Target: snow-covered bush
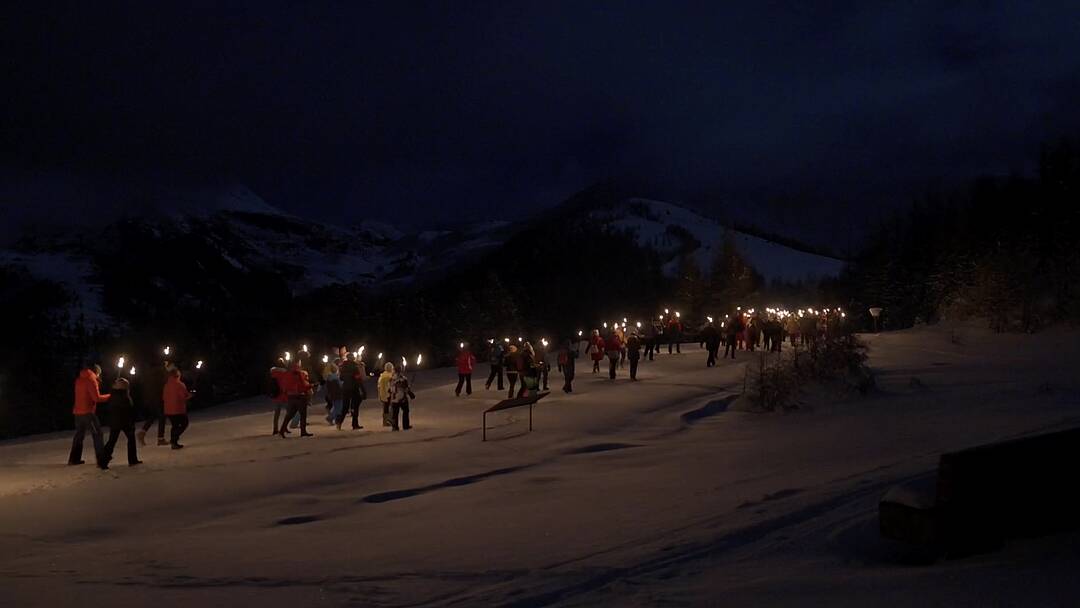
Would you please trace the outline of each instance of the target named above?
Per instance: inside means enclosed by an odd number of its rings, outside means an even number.
[[[834,390],[864,394],[873,389],[875,383],[872,373],[866,365],[866,346],[851,333],[824,336],[814,341],[809,348],[791,348],[782,353],[760,353],[757,362],[748,366],[746,372],[746,394],[758,408],[769,411],[777,409],[794,409],[798,407],[798,399],[802,389],[811,385],[822,385]]]

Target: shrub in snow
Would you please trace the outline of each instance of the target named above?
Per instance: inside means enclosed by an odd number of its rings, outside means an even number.
[[[797,347],[789,349],[782,353],[760,353],[757,362],[746,367],[745,394],[759,409],[770,411],[777,409],[794,409],[798,407],[798,398],[802,389],[812,384],[822,385],[847,392],[867,393],[875,387],[874,376],[866,365],[866,346],[852,334],[835,334],[819,338],[807,349]]]

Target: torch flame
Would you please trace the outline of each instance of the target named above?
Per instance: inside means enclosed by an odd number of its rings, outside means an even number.
[[[196,365],[196,369],[201,369],[203,365],[204,362],[201,360],[199,360]]]
[[[122,369],[124,366],[125,362],[125,358],[122,356],[118,359],[117,363],[117,367]]]

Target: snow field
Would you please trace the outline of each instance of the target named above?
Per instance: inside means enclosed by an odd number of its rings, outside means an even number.
[[[725,411],[715,404],[737,393],[748,354],[709,370],[696,346],[642,365],[639,383],[595,377],[582,360],[572,397],[556,391],[535,408],[535,432],[526,433],[524,409],[489,416],[489,442],[479,442],[480,412],[501,397],[485,391],[478,372],[472,398],[453,398],[454,370],[421,370],[412,432],[385,432],[370,400],[362,408],[363,432],[339,432],[319,422],[320,406],[310,409],[314,438],[281,440],[270,436],[271,408],[261,399],[196,413],[181,452],[149,446],[140,453],[147,464],[130,470],[117,460],[110,471],[64,466],[69,437],[51,436],[0,444],[0,601],[7,605],[189,605],[200,600],[216,605],[657,605],[708,605],[733,602],[755,605],[1016,605],[1074,597],[1073,577],[1054,576],[1076,566],[1075,541],[1059,538],[1014,543],[1005,552],[928,566],[911,566],[904,551],[876,538],[876,501],[893,482],[932,471],[940,451],[1077,422],[1077,380],[1067,373],[1076,359],[1076,333],[997,337],[977,330],[927,328],[868,337],[882,392],[868,399],[847,401],[814,391],[798,413],[765,415]]]

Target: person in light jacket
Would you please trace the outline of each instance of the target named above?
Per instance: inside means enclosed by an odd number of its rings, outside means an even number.
[[[395,368],[393,364],[388,362],[384,366],[384,370],[378,380],[377,386],[379,399],[383,406],[383,426],[391,427],[390,412],[390,385],[395,373]]]

